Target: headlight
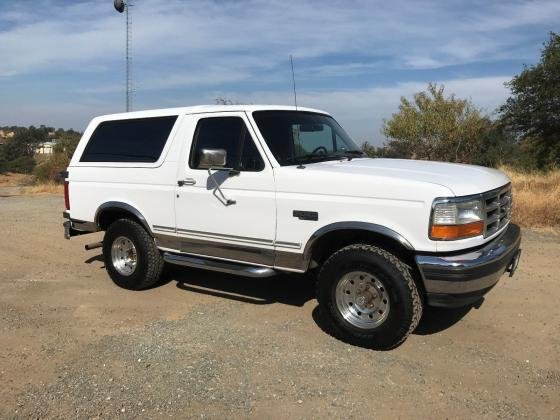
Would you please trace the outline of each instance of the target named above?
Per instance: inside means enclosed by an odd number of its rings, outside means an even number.
[[[436,199],[433,204],[430,228],[430,239],[435,240],[455,240],[482,235],[484,231],[484,217],[483,204],[480,199],[468,199],[460,198],[452,198]]]

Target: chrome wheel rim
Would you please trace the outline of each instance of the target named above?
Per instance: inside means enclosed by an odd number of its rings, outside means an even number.
[[[124,236],[120,236],[114,240],[111,249],[111,257],[113,266],[118,273],[124,276],[129,276],[135,271],[137,264],[137,251],[132,241]]]
[[[363,329],[370,329],[375,328],[382,324],[387,318],[390,310],[390,302],[388,293],[384,284],[375,276],[367,272],[355,271],[345,274],[339,281],[335,292],[337,309],[345,320],[355,327]]]

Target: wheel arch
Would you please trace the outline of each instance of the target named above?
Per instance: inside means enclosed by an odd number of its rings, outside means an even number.
[[[367,243],[385,249],[404,261],[412,270],[413,276],[421,294],[425,293],[424,287],[421,275],[414,257],[414,247],[407,239],[397,232],[384,226],[376,224],[364,222],[337,222],[323,227],[316,231],[311,237],[307,243],[305,248],[303,257],[306,268],[313,268],[320,265],[333,253],[342,247],[356,243]]]
[[[102,230],[106,230],[109,225],[114,221],[120,218],[130,218],[140,223],[149,234],[153,236],[152,232],[145,218],[140,211],[133,206],[127,203],[115,201],[110,201],[99,206],[96,212],[94,220],[97,226]]]
[[[312,257],[316,254],[317,250],[321,249],[331,239],[352,233],[359,236],[370,236],[384,239],[397,246],[410,252],[414,251],[414,248],[410,242],[399,233],[385,226],[371,223],[350,221],[351,222],[337,222],[322,227],[312,234],[305,247],[304,252],[304,257],[306,261],[311,261]]]

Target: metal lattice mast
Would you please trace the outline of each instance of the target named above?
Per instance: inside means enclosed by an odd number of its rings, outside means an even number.
[[[125,4],[126,24],[126,111],[128,112],[132,111],[132,96],[133,92],[132,81],[132,73],[131,75],[132,68],[131,45],[132,28],[131,23],[131,19],[130,8],[133,4],[129,1]]]

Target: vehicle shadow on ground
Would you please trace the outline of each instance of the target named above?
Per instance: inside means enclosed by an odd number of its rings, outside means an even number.
[[[480,300],[468,306],[450,309],[444,308],[425,307],[419,324],[412,334],[417,335],[430,335],[439,333],[451,327],[462,319],[474,308],[478,309],[483,302],[483,297]],[[324,314],[317,304],[312,313],[313,319],[322,331],[334,337],[350,344],[359,346],[365,348],[370,348],[359,343],[348,341],[338,335],[326,319]]]
[[[302,306],[307,302],[315,298],[314,280],[312,276],[299,274],[281,274],[268,278],[249,278],[205,270],[166,265],[162,274],[160,281],[145,290],[161,287],[176,280],[178,288],[184,291],[197,293],[260,305],[279,303],[295,306]],[[85,259],[86,264],[97,262],[105,263],[102,253]],[[100,269],[105,269],[105,265],[101,264]]]
[[[480,308],[485,298],[481,298],[480,300],[468,306],[456,308],[447,308],[425,307],[419,324],[413,333],[417,335],[429,335],[438,333],[451,327],[464,318],[471,310]]]
[[[97,261],[104,263],[104,259],[103,254],[98,254],[100,255],[97,255],[90,257],[87,259],[85,261],[86,264],[90,264]],[[104,265],[100,268],[104,269],[105,267]]]
[[[311,276],[292,274],[281,274],[268,278],[248,278],[204,270],[167,267],[166,280],[170,281],[175,280],[179,289],[186,291],[224,298],[259,305],[278,303],[301,307],[307,302],[315,298],[314,281]]]

